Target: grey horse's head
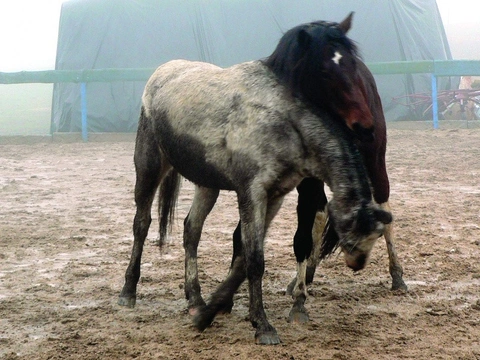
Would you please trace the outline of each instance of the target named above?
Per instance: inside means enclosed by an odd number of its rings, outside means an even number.
[[[363,269],[367,263],[372,249],[377,239],[384,234],[386,224],[392,223],[392,215],[373,202],[368,203],[364,203],[348,212],[337,209],[337,205],[334,198],[329,204],[330,221],[338,235],[336,247],[340,247],[344,254],[347,266],[356,271]]]

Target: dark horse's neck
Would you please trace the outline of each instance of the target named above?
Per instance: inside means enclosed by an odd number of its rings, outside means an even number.
[[[341,73],[340,67],[336,65],[333,59],[328,58],[330,51],[339,46],[349,54],[351,59],[356,59],[358,55],[356,46],[344,33],[337,24],[318,21],[300,25],[287,31],[280,40],[273,53],[262,61],[292,93],[296,97],[318,108],[331,109],[333,105],[338,105],[339,97],[335,95],[338,89],[332,89],[333,84],[341,82],[345,75]]]

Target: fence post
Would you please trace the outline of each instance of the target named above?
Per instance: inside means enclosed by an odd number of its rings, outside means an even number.
[[[434,129],[438,129],[439,126],[438,121],[438,96],[437,83],[437,79],[436,75],[433,73],[431,74],[432,90],[432,105],[433,121],[433,125]]]
[[[88,141],[88,132],[87,111],[86,90],[86,83],[83,82],[79,85],[81,85],[80,91],[81,95],[81,116],[82,138],[85,143],[86,142]]]

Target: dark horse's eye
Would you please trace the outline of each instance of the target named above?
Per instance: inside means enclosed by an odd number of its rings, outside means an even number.
[[[357,68],[357,61],[355,57],[353,56],[348,57],[350,58],[351,65],[354,70],[358,69]]]
[[[351,70],[356,70],[356,61],[355,57],[351,55],[348,51],[343,51],[341,52],[342,56],[342,65],[348,69]]]

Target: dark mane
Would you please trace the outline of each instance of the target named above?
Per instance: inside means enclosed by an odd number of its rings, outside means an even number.
[[[331,61],[336,50],[341,48],[343,53],[347,53],[354,63],[359,56],[357,47],[353,41],[347,37],[340,27],[338,23],[321,21],[317,21],[296,26],[284,34],[273,53],[261,61],[273,71],[282,82],[292,90],[293,95],[309,102],[316,107],[326,107],[326,103],[339,102],[339,99],[331,99],[333,95],[329,87],[332,82],[342,81],[345,77],[337,66]]]

